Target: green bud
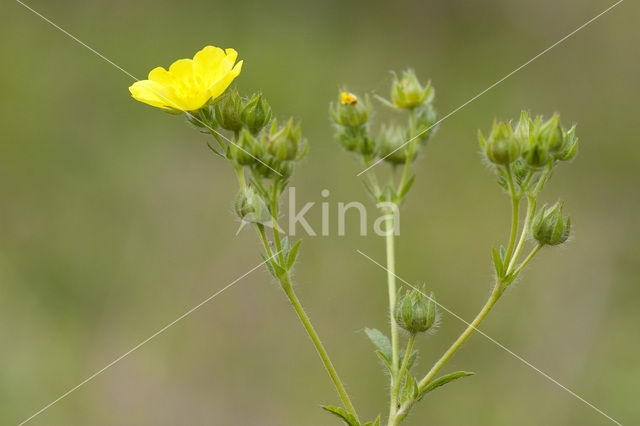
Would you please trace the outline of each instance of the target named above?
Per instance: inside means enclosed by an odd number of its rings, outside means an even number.
[[[578,146],[578,139],[575,135],[575,126],[567,131],[563,131],[563,139],[561,147],[554,153],[554,158],[559,161],[569,161],[576,155]]]
[[[521,149],[520,144],[515,136],[510,124],[507,122],[498,123],[494,120],[492,131],[488,139],[485,140],[483,135],[479,130],[478,135],[480,144],[484,151],[489,161],[495,164],[506,165],[511,163],[519,157]]]
[[[201,128],[203,133],[210,133],[212,129],[215,130],[219,127],[214,117],[214,112],[213,107],[209,105],[205,105],[205,106],[198,110],[189,112],[185,112],[186,117],[189,122],[197,128]]]
[[[241,115],[241,119],[253,134],[257,134],[261,130],[267,125],[271,118],[271,107],[266,101],[261,93],[253,95],[247,104],[242,108]]]
[[[371,108],[369,96],[365,96],[364,102],[361,102],[356,95],[345,91],[341,91],[340,96],[340,101],[336,104],[330,103],[330,114],[335,123],[341,126],[348,127],[358,127],[363,125],[368,122],[371,114]]]
[[[299,160],[306,152],[306,140],[302,140],[301,123],[293,124],[293,119],[290,119],[282,128],[278,130],[276,125],[272,126],[271,132],[268,137],[267,151],[278,160],[283,161],[292,161]]]
[[[431,136],[436,132],[438,127],[436,124],[438,120],[438,116],[434,107],[429,102],[422,107],[416,110],[415,114],[416,128],[416,135],[418,135],[418,139],[422,144],[426,143]]]
[[[406,162],[409,152],[409,146],[413,141],[406,145],[407,140],[409,139],[401,127],[395,124],[387,125],[382,127],[379,134],[379,142],[378,151],[380,156],[386,161],[392,164],[402,164]]]
[[[230,145],[229,150],[231,158],[236,164],[243,166],[251,165],[257,161],[263,154],[263,150],[259,143],[251,133],[246,129],[242,129],[240,136],[236,143]]]
[[[554,114],[547,122],[543,123],[539,131],[538,137],[542,140],[539,141],[546,146],[550,152],[555,152],[559,151],[562,146],[563,142],[563,133],[561,128],[558,114]]]
[[[431,87],[430,81],[425,87],[421,84],[413,70],[410,69],[403,72],[400,80],[394,73],[394,79],[392,83],[391,94],[391,99],[394,106],[401,109],[413,109],[425,103],[431,102],[435,94]]]
[[[531,226],[533,237],[537,240],[540,245],[556,245],[564,243],[568,238],[570,234],[570,217],[563,217],[562,211],[563,203],[557,203],[551,207],[544,207],[535,216]]]
[[[412,289],[407,291],[405,295],[400,298],[396,306],[394,314],[395,319],[398,325],[410,333],[415,334],[429,330],[435,324],[437,313],[435,300],[432,292],[428,298],[423,292]]]
[[[254,223],[268,223],[271,219],[271,214],[267,203],[262,198],[259,193],[254,190],[250,185],[243,191],[241,190],[238,194],[235,201],[234,208],[239,218],[244,221]]]
[[[242,104],[242,100],[236,89],[232,88],[225,97],[215,104],[215,112],[217,121],[223,129],[234,131],[239,131],[242,127],[241,112]]]

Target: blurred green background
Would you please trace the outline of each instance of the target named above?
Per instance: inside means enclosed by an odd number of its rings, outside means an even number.
[[[235,234],[238,225],[231,206],[237,189],[230,166],[212,156],[203,143],[208,140],[176,118],[132,100],[127,91],[131,78],[11,0],[3,2],[0,31],[3,64],[0,71],[0,424],[17,424],[258,263],[260,247],[252,231]],[[517,118],[521,108],[548,115],[558,110],[566,126],[577,122],[581,146],[577,160],[560,168],[543,194],[544,201],[564,200],[576,232],[567,247],[544,250],[483,324],[484,331],[625,425],[640,424],[639,241],[640,142],[638,138],[639,5],[628,0],[444,122],[416,166],[418,177],[401,215],[401,234],[397,246],[399,275],[414,283],[426,282],[443,304],[469,320],[484,302],[491,285],[490,249],[507,238],[509,203],[478,156],[476,128],[488,129],[493,118]],[[322,189],[328,189],[334,219],[338,201],[363,201],[374,211],[356,175],[358,167],[334,142],[326,108],[343,84],[357,92],[388,93],[390,71],[413,67],[423,79],[431,78],[437,90],[437,107],[443,116],[613,3],[606,1],[334,1],[64,1],[29,0],[28,4],[140,79],[152,68],[192,54],[207,44],[237,48],[246,65],[236,83],[244,94],[261,88],[279,116],[300,118],[312,149],[293,179],[298,202],[317,201],[308,218],[318,226]],[[35,425],[337,425],[318,405],[339,402],[310,342],[277,286],[262,268],[31,421]],[[359,237],[355,221],[345,236],[305,237],[296,271],[297,290],[364,418],[386,412],[387,379],[363,331],[366,326],[387,330],[385,273],[355,252],[358,248],[378,260],[384,259],[384,241],[375,235]],[[477,375],[436,392],[418,406],[406,425],[605,425],[611,422],[484,338],[476,334],[446,368],[476,371]],[[420,339],[421,359],[417,371],[425,371],[462,329],[464,324],[444,313],[438,334]]]

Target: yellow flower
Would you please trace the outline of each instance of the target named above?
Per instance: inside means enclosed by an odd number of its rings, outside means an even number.
[[[356,105],[358,101],[357,97],[353,94],[348,92],[342,92],[340,96],[341,105],[342,104],[348,104],[352,106]]]
[[[243,61],[239,61],[236,65],[237,52],[233,49],[223,49],[212,46],[207,46],[194,55],[193,59],[181,59],[176,61],[170,66],[168,71],[161,67],[157,67],[150,72],[147,80],[139,80],[129,87],[132,96],[137,100],[159,108],[186,111],[198,110],[210,100],[216,98],[221,95],[241,70]]]

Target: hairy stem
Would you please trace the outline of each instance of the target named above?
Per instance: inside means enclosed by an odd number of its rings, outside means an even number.
[[[290,281],[289,272],[280,280],[283,289],[290,301],[299,318],[312,341],[342,401],[348,411],[358,420],[358,415],[350,399],[346,390],[339,377],[337,372],[330,359],[328,354],[302,306],[294,291]]]
[[[289,272],[279,278],[281,286],[303,325],[321,359],[323,364],[331,379],[346,409],[358,420],[358,415],[350,399],[346,390],[339,377],[337,372],[330,359],[328,354],[295,293],[292,286]],[[268,239],[265,232],[263,224],[257,224],[256,228],[269,258],[282,254],[282,250],[279,246],[277,254],[272,254]],[[274,235],[278,236],[277,221],[274,225]],[[278,246],[279,240],[275,240]]]
[[[511,258],[514,248],[518,229],[519,221],[519,212],[520,196],[516,194],[514,181],[513,180],[513,176],[510,165],[507,165],[506,167],[508,178],[508,183],[512,204],[512,223],[510,235],[509,242],[505,258],[505,262],[509,262]]]
[[[388,295],[389,303],[389,313],[391,333],[392,355],[391,389],[394,385],[394,376],[397,376],[398,363],[399,359],[399,351],[398,330],[394,315],[394,311],[396,303],[396,299],[395,264],[394,241],[394,218],[393,214],[386,215],[386,242],[387,274]],[[397,409],[397,400],[391,391],[390,400],[390,417],[394,415]]]
[[[396,408],[398,408],[400,389],[404,375],[407,370],[408,361],[409,361],[413,347],[416,335],[412,334],[409,339],[400,369],[396,377],[391,391],[392,395],[392,402]],[[393,425],[397,425],[403,417],[398,418],[398,414],[397,409],[390,416],[388,424],[389,426]]]

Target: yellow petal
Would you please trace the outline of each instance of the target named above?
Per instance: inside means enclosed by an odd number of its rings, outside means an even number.
[[[169,68],[169,72],[174,78],[176,83],[180,83],[184,84],[193,82],[193,61],[190,59],[181,59],[174,62]]]
[[[171,73],[162,67],[158,67],[150,71],[148,75],[148,79],[156,82],[164,86],[168,87],[172,87],[175,81],[175,80]]]
[[[205,89],[209,88],[213,84],[225,74],[231,70],[237,57],[237,52],[232,49],[223,50],[219,48],[211,46],[207,46],[194,56],[194,71],[197,81],[202,84]]]
[[[209,91],[211,98],[216,98],[222,94],[231,83],[239,74],[241,72],[243,61],[239,61],[233,68],[232,70],[224,75],[213,84],[211,86]]]
[[[170,105],[170,94],[166,88],[157,82],[149,80],[139,80],[129,87],[129,90],[133,98],[141,102],[157,107],[165,109],[169,109],[168,105]]]

